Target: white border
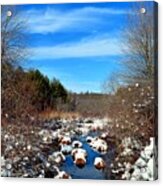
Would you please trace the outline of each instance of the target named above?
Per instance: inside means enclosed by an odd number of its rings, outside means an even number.
[[[161,49],[163,49],[162,42],[163,44],[163,35],[162,37],[163,29],[163,0],[156,0],[159,4],[159,57],[159,114],[159,166],[159,180],[154,182],[142,182],[120,181],[108,181],[86,180],[61,180],[45,179],[31,178],[33,179],[12,178],[0,178],[0,185],[3,186],[7,185],[8,186],[30,186],[46,186],[50,185],[49,186],[53,185],[60,186],[66,185],[67,186],[77,186],[75,185],[82,186],[96,186],[94,185],[100,186],[104,186],[108,185],[109,186],[116,185],[125,186],[133,184],[134,185],[158,185],[162,186],[163,184],[163,173],[162,166],[163,148],[161,142],[163,143],[163,115],[161,112],[163,109],[163,99],[162,101],[163,91],[163,52],[161,52]],[[0,4],[37,4],[50,3],[79,2],[121,2],[122,0],[1,0]],[[125,1],[129,2],[129,1],[133,2],[135,0],[123,0]],[[141,0],[136,0],[139,1]]]

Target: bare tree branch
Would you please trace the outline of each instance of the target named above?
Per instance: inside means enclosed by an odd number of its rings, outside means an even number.
[[[124,71],[121,72],[121,78],[125,80],[124,81],[128,83],[141,82],[149,82],[153,81],[154,77],[154,65],[155,61],[154,56],[155,49],[154,51],[156,39],[154,35],[154,12],[153,8],[142,3],[143,4],[136,4],[133,8],[133,10],[134,14],[129,14],[127,18],[128,22],[127,28],[125,29],[124,34],[124,41],[123,46],[126,56],[125,60],[121,61],[124,67]],[[142,6],[146,9],[146,13],[143,14],[139,12]]]

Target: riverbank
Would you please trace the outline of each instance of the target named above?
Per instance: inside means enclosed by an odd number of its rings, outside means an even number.
[[[151,171],[156,161],[156,154],[152,150],[154,146],[154,139],[151,137],[152,144],[147,144],[146,147],[142,145],[140,141],[130,138],[124,138],[121,143],[117,143],[117,139],[112,132],[112,121],[106,118],[102,119],[93,118],[59,119],[54,119],[46,119],[34,124],[30,123],[27,125],[21,123],[6,125],[2,125],[1,131],[2,135],[2,147],[1,166],[2,164],[1,175],[4,177],[34,177],[57,178],[88,179],[135,179],[150,180],[157,176]],[[144,148],[148,148],[149,145],[151,146],[149,157],[145,160],[141,160]],[[104,166],[99,169],[96,169],[95,162],[98,158],[104,162]],[[86,156],[82,156],[81,150],[77,157],[72,153],[75,149],[82,149],[86,152]],[[79,160],[83,159],[84,164],[81,167],[76,164]],[[142,169],[144,172],[144,176],[142,176]]]

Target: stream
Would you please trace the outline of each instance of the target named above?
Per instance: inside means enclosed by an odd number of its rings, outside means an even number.
[[[76,139],[74,140],[80,140],[78,141],[82,142],[83,146],[82,148],[86,150],[88,155],[86,161],[87,159],[87,161],[84,167],[82,168],[77,167],[74,163],[71,155],[67,155],[66,157],[66,161],[62,164],[61,169],[62,170],[66,172],[70,175],[71,175],[72,179],[95,179],[102,180],[106,179],[105,171],[104,170],[100,170],[96,169],[94,165],[94,161],[96,157],[100,157],[109,156],[110,158],[110,164],[113,157],[113,152],[111,151],[104,155],[103,155],[98,152],[94,150],[87,144],[86,139],[87,136],[78,136],[74,138]],[[96,133],[91,133],[91,137],[92,135],[93,137],[97,135]]]

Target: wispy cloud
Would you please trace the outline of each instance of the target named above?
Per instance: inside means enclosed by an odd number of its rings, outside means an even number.
[[[72,10],[67,10],[65,11],[52,8],[48,8],[41,11],[40,10],[32,9],[25,12],[27,19],[28,17],[29,27],[29,31],[32,33],[42,33],[40,34],[53,33],[59,31],[65,32],[64,31],[64,30],[69,31],[67,30],[72,30],[76,31],[81,30],[81,26],[83,31],[84,30],[91,26],[92,27],[94,26],[92,25],[102,24],[104,17],[106,20],[107,16],[110,16],[114,15],[127,14],[127,10],[116,9],[106,8],[88,7],[84,7],[86,8],[80,8]]]
[[[52,59],[65,58],[71,58],[86,57],[107,56],[122,55],[122,53],[120,41],[118,38],[111,38],[107,36],[100,36],[93,38],[84,39],[78,42],[71,42],[66,44],[62,44],[54,46],[46,46],[36,47],[29,49],[32,51],[33,55],[31,58],[34,60]]]

